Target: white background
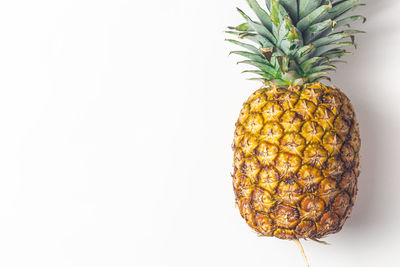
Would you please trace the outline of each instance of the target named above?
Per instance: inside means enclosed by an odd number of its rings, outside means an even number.
[[[232,157],[231,146],[235,121],[243,102],[259,85],[239,73],[244,68],[235,64],[238,58],[226,56],[233,46],[223,41],[225,26],[239,24],[242,20],[234,8],[239,5],[249,12],[245,0],[167,1],[110,0],[30,1],[0,1],[0,267],[70,267],[136,266],[140,267],[267,266],[305,266],[294,242],[257,237],[246,224],[235,207],[231,183]],[[362,130],[362,174],[360,178],[358,199],[350,219],[340,233],[326,238],[330,247],[307,241],[304,245],[312,266],[399,266],[400,236],[399,174],[400,98],[399,82],[400,72],[400,2],[396,0],[366,0],[369,6],[359,11],[368,17],[368,23],[359,27],[369,33],[359,37],[357,55],[348,57],[349,64],[341,66],[333,78],[334,83],[347,93],[356,108]]]

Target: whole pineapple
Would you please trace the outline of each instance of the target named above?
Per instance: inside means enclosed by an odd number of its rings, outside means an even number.
[[[305,238],[316,240],[329,234],[339,232],[350,213],[355,201],[359,171],[360,138],[358,124],[352,105],[346,95],[337,88],[323,85],[319,80],[328,78],[327,71],[336,69],[334,64],[343,61],[336,59],[348,53],[344,48],[354,45],[354,34],[362,32],[350,29],[342,30],[342,26],[358,20],[366,20],[361,16],[344,16],[349,12],[361,5],[357,0],[266,0],[267,9],[263,9],[256,0],[246,0],[261,22],[254,21],[238,8],[246,22],[236,27],[230,27],[229,33],[252,42],[253,44],[235,40],[227,40],[248,50],[231,52],[249,58],[240,62],[255,66],[259,69],[244,71],[258,74],[264,85],[245,102],[237,122],[233,146],[234,154],[234,162],[233,185],[237,204],[241,214],[251,228],[261,235],[295,240]]]

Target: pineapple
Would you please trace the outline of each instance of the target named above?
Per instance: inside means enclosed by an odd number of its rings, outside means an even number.
[[[237,121],[233,144],[234,156],[233,186],[237,205],[241,215],[250,227],[262,236],[270,236],[290,240],[308,239],[316,240],[340,231],[350,214],[356,198],[359,169],[360,138],[358,124],[353,107],[348,98],[339,88],[322,84],[321,80],[328,79],[328,71],[337,69],[334,64],[344,62],[338,58],[350,53],[346,49],[354,45],[354,35],[362,31],[342,27],[358,20],[365,21],[363,16],[346,16],[349,12],[362,5],[356,0],[266,0],[266,8],[262,8],[256,0],[246,0],[260,21],[253,20],[240,9],[237,9],[246,22],[236,27],[229,27],[228,33],[237,37],[228,41],[248,50],[231,52],[248,59],[240,62],[254,66],[258,69],[244,71],[258,75],[263,84],[260,89],[253,93],[244,104]]]

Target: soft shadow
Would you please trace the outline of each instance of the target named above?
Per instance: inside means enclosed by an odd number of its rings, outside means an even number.
[[[393,123],[379,108],[374,101],[375,97],[379,94],[378,90],[383,90],[381,82],[375,68],[370,67],[379,64],[384,64],[379,55],[377,48],[394,34],[399,34],[399,30],[394,30],[392,26],[383,30],[383,27],[394,22],[388,21],[379,25],[380,26],[369,23],[375,19],[380,20],[385,17],[381,13],[400,5],[400,1],[386,0],[379,1],[373,0],[363,0],[362,2],[368,5],[358,10],[357,14],[362,14],[370,20],[366,24],[358,28],[367,31],[367,35],[361,35],[356,37],[359,49],[355,51],[355,57],[349,56],[344,60],[349,61],[349,64],[339,65],[337,73],[333,75],[333,82],[347,94],[355,107],[360,126],[362,144],[361,153],[361,174],[358,182],[359,190],[357,200],[350,218],[346,224],[344,230],[348,229],[353,232],[355,238],[368,233],[372,226],[377,227],[385,227],[382,221],[377,220],[376,216],[379,211],[378,203],[379,194],[384,194],[384,190],[380,189],[381,180],[389,178],[383,177],[379,177],[379,172],[385,168],[383,161],[378,159],[376,155],[385,155],[387,151],[382,150],[391,149],[386,146],[382,145],[382,131],[391,131],[387,128]]]
[[[362,231],[370,226],[370,224],[374,222],[374,218],[376,215],[375,210],[373,209],[376,197],[376,185],[378,176],[379,162],[375,157],[381,153],[379,150],[380,148],[377,129],[379,124],[383,121],[378,112],[372,108],[373,104],[365,102],[360,98],[354,100],[359,121],[362,144],[361,151],[361,173],[358,182],[358,193],[356,203],[348,223],[347,227],[352,228],[357,228],[351,230]]]
[[[376,14],[378,14],[383,11],[383,9],[387,8],[391,8],[392,5],[397,2],[397,0],[393,1],[394,0],[378,0],[380,1],[374,0],[361,0],[361,3],[363,3],[367,5],[367,6],[361,8],[356,11],[355,13],[359,13],[363,15],[368,19],[372,19],[374,18]]]

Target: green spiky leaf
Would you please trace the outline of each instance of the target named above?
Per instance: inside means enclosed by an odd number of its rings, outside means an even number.
[[[226,31],[226,33],[231,34],[238,36],[239,39],[247,39],[263,47],[272,47],[274,46],[269,40],[264,37],[260,35],[249,33],[243,33],[230,31]]]
[[[305,45],[311,42],[321,35],[324,31],[328,29],[333,30],[333,26],[334,26],[336,22],[330,19],[327,20],[319,23],[317,23],[312,25],[306,30],[305,31],[303,37]]]
[[[249,31],[253,31],[253,30],[249,25],[248,23],[243,23],[235,27],[227,27],[230,29],[240,31],[244,31],[248,32]]]
[[[242,47],[246,49],[255,53],[258,53],[259,51],[255,46],[241,42],[236,40],[230,39],[225,39],[225,40],[234,44]]]
[[[325,77],[327,77],[328,72],[324,72],[326,71],[322,72],[316,72],[309,75],[308,78],[309,81],[312,82],[316,81]]]
[[[313,56],[320,57],[318,56],[322,56],[325,54],[329,51],[337,49],[340,49],[347,46],[351,46],[355,44],[352,42],[341,42],[339,43],[335,43],[322,46],[318,47],[314,52]]]
[[[303,19],[305,17],[320,6],[322,1],[323,0],[299,0],[299,19]]]
[[[262,71],[272,76],[272,77],[276,77],[277,74],[275,68],[274,68],[269,65],[253,61],[249,60],[246,60],[238,62],[238,64],[248,64],[254,66],[258,68]]]
[[[323,57],[312,57],[303,62],[300,66],[301,70],[306,73],[310,71],[310,69],[314,67],[318,63],[324,59]]]
[[[286,11],[291,18],[294,23],[297,23],[298,19],[298,1],[296,0],[280,0],[280,3],[282,6]]]
[[[305,30],[311,25],[319,18],[325,14],[332,6],[331,4],[327,5],[324,5],[316,9],[298,22],[296,26],[299,29],[297,30],[303,31]]]
[[[268,64],[268,63],[264,57],[262,55],[249,52],[245,51],[231,51],[230,54],[236,54],[247,58],[253,61],[264,64]]]
[[[312,44],[310,44],[302,47],[296,52],[295,57],[299,63],[303,63],[304,61],[308,59],[307,56],[312,54],[314,52],[315,48],[316,47]]]
[[[331,64],[327,64],[323,65],[320,65],[315,67],[310,70],[310,73],[314,73],[323,72],[329,71],[336,70],[336,66],[335,66]]]
[[[326,19],[331,19],[333,20],[350,10],[356,3],[360,1],[361,0],[347,0],[343,1],[340,1],[336,3],[334,3],[332,8],[325,14],[321,17],[319,21],[328,20]]]
[[[331,59],[337,58],[341,58],[343,56],[353,54],[350,52],[345,51],[347,50],[342,50],[336,51],[337,50],[333,51],[330,51],[322,56],[326,57],[328,60],[329,63]]]
[[[258,70],[246,70],[241,73],[253,73],[259,75],[264,78],[269,79],[274,79],[274,77],[273,76],[266,73],[262,71]]]
[[[290,59],[289,56],[278,56],[277,59],[280,69],[283,74],[287,73],[289,70],[289,63]]]
[[[365,21],[365,17],[358,15],[348,16],[349,12],[365,4],[360,4],[358,0],[265,0],[268,9],[261,7],[257,0],[246,0],[248,4],[259,20],[252,19],[240,9],[237,9],[246,21],[235,27],[229,27],[227,33],[235,36],[239,39],[250,40],[252,44],[230,38],[226,40],[247,50],[231,52],[249,59],[238,63],[250,64],[259,69],[244,71],[259,75],[263,79],[279,85],[301,85],[307,82],[317,81],[321,79],[329,79],[326,72],[335,70],[338,63],[343,63],[343,60],[337,60],[346,54],[352,54],[348,50],[350,45],[355,47],[355,36],[363,31],[350,28],[351,23],[360,20]],[[349,29],[343,30],[342,26],[349,26]]]
[[[246,0],[249,5],[262,23],[265,27],[271,31],[272,29],[272,22],[267,12],[261,8],[257,1],[258,0]]]
[[[246,19],[249,26],[255,31],[262,36],[268,39],[270,42],[275,43],[276,41],[276,39],[269,30],[262,25],[251,20],[241,9],[237,8],[238,12]]]
[[[318,39],[312,43],[317,47],[323,46],[337,41],[350,37],[350,34],[346,33],[334,33],[336,34],[329,35],[325,37]]]
[[[338,20],[336,24],[336,28],[338,28],[347,25],[350,27],[350,24],[356,22],[354,21],[362,20],[364,24],[366,22],[366,18],[363,16],[358,15],[356,16],[352,16],[344,19]]]

